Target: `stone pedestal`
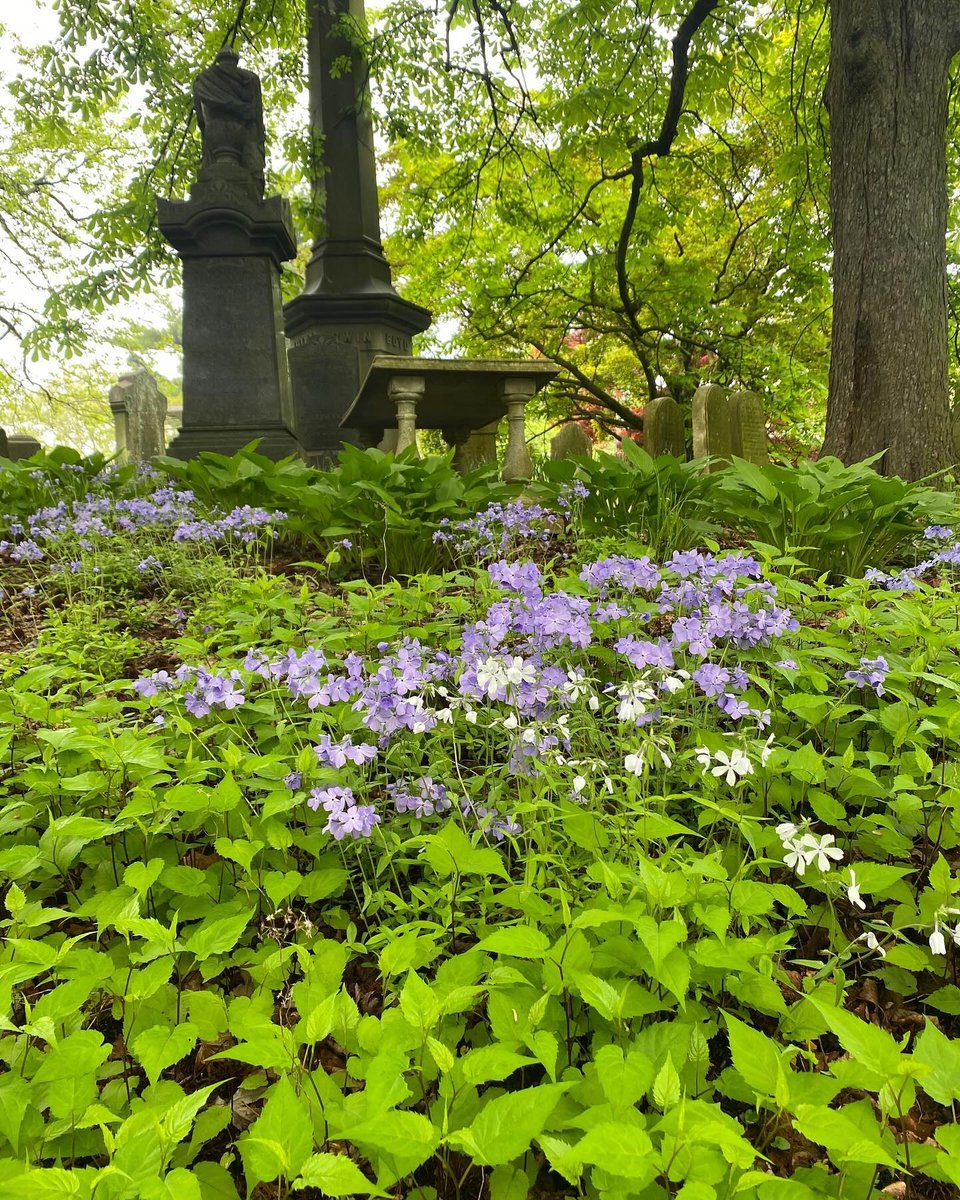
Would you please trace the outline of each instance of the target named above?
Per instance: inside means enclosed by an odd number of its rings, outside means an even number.
[[[394,451],[398,454],[412,446],[418,457],[416,434],[416,415],[418,402],[422,399],[425,391],[425,380],[423,376],[399,376],[390,380],[387,387],[388,397],[395,407],[396,411],[397,437]]]
[[[260,438],[259,452],[275,459],[298,453],[281,315],[280,263],[296,256],[296,245],[288,203],[280,197],[259,198],[242,166],[219,162],[203,169],[188,201],[158,200],[159,228],[183,261],[183,414],[181,430],[168,449],[172,457],[192,458],[204,449],[230,455],[254,439]]]
[[[358,430],[340,427],[341,420],[355,398],[376,355],[411,355],[413,335],[426,329],[430,322],[430,313],[403,300],[392,289],[365,293],[336,295],[317,290],[304,292],[285,308],[289,368],[293,393],[296,431],[305,457],[318,465],[332,464],[343,441],[362,444]],[[308,289],[312,282],[308,268]]]

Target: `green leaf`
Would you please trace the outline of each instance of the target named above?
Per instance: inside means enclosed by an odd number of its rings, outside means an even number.
[[[298,1098],[288,1076],[283,1075],[273,1089],[258,1119],[238,1141],[250,1190],[259,1182],[270,1182],[280,1177],[290,1181],[298,1175],[313,1150],[313,1126],[305,1107]]]
[[[80,1114],[97,1098],[97,1071],[110,1055],[110,1046],[105,1044],[100,1034],[89,1029],[74,1033],[48,1049],[33,1078],[34,1091],[50,1109],[53,1116],[67,1118]]]
[[[764,1034],[748,1026],[729,1013],[725,1013],[731,1054],[735,1070],[754,1092],[762,1096],[771,1097],[776,1094],[778,1075],[782,1070],[780,1058],[776,1043]]]
[[[477,1086],[494,1081],[502,1081],[522,1067],[529,1065],[536,1060],[517,1053],[501,1043],[497,1043],[490,1045],[476,1048],[456,1060],[457,1073],[467,1085]]]
[[[826,1147],[836,1162],[859,1162],[896,1168],[897,1164],[881,1144],[878,1126],[876,1136],[870,1136],[841,1109],[832,1109],[825,1106],[799,1104],[794,1117],[794,1126],[807,1138]]]
[[[649,1137],[644,1130],[632,1122],[620,1121],[605,1121],[594,1125],[574,1148],[574,1154],[581,1162],[601,1167],[606,1171],[637,1181],[648,1182],[659,1172],[658,1159]]]
[[[386,1182],[383,1167],[387,1166],[391,1175],[397,1178],[407,1175],[432,1156],[440,1140],[439,1132],[429,1119],[421,1114],[392,1109],[355,1125],[343,1127],[341,1134],[361,1147],[367,1156],[373,1158],[372,1150],[380,1161],[377,1169],[380,1182]]]
[[[248,908],[232,916],[217,918],[204,922],[189,938],[184,945],[184,949],[194,954],[199,961],[230,951],[236,946],[254,915],[256,909]]]
[[[914,1047],[913,1059],[929,1068],[927,1072],[917,1076],[920,1087],[939,1104],[950,1106],[956,1100],[960,1099],[960,1044],[944,1035],[933,1022],[928,1020]]]
[[[461,1148],[478,1164],[492,1166],[509,1163],[526,1151],[534,1138],[543,1132],[550,1116],[562,1096],[569,1088],[570,1084],[550,1084],[501,1095],[487,1102],[468,1129],[455,1132],[447,1137],[448,1142]]]
[[[514,926],[496,930],[484,938],[477,944],[476,949],[490,953],[496,953],[514,957],[530,959],[541,959],[550,947],[549,939],[539,930],[526,926]]]
[[[293,1184],[294,1191],[307,1186],[318,1188],[325,1195],[335,1197],[361,1195],[387,1195],[365,1177],[353,1161],[345,1155],[321,1153],[312,1155],[303,1165],[300,1176]]]
[[[152,1025],[132,1040],[130,1048],[134,1057],[143,1067],[151,1084],[155,1084],[164,1070],[178,1062],[188,1054],[196,1044],[199,1034],[197,1027],[188,1021],[172,1027],[164,1025]]]
[[[12,883],[8,889],[5,899],[5,905],[7,910],[15,919],[23,909],[26,903],[26,897],[23,891],[16,883]]]
[[[824,1002],[812,995],[809,1000],[827,1022],[832,1032],[836,1034],[845,1050],[861,1064],[890,1078],[902,1074],[901,1063],[907,1061],[902,1058],[899,1048],[891,1035],[878,1027],[862,1020],[853,1014]]]
[[[413,1027],[424,1033],[435,1025],[440,1015],[440,1004],[430,987],[414,971],[410,971],[400,995],[400,1007],[403,1014]]]
[[[654,1103],[662,1112],[666,1112],[678,1104],[680,1099],[681,1089],[679,1076],[671,1057],[668,1053],[653,1085],[653,1097]]]

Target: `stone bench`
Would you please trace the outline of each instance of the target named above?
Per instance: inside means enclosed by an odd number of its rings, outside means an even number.
[[[416,445],[416,429],[438,429],[449,446],[456,448],[454,463],[460,471],[496,457],[488,451],[495,442],[496,426],[505,415],[508,421],[508,442],[502,468],[503,478],[510,481],[528,480],[533,469],[525,438],[525,409],[530,400],[559,374],[559,370],[552,362],[529,360],[453,360],[387,355],[376,356],[356,398],[340,422],[342,428],[357,430],[364,445],[379,445],[388,431],[396,429],[396,453]],[[477,439],[487,439],[487,452],[476,445]]]

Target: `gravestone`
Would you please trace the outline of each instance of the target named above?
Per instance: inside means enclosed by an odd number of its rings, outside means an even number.
[[[134,373],[123,375],[109,391],[109,403],[114,418],[117,450],[124,461],[143,462],[164,453],[166,441],[165,422],[167,411],[167,402],[152,374],[143,368]]]
[[[375,357],[386,354],[411,356],[413,336],[429,326],[431,313],[401,297],[393,286],[390,267],[382,250],[373,134],[368,84],[369,69],[355,35],[365,24],[363,0],[307,0],[309,104],[312,143],[320,152],[313,173],[314,209],[318,216],[311,258],[307,264],[304,291],[284,308],[297,435],[307,460],[323,466],[331,463],[343,441],[364,443],[363,432],[340,423],[359,392]]]
[[[258,438],[260,452],[274,459],[298,453],[281,315],[280,265],[297,254],[289,203],[279,196],[263,197],[264,136],[259,77],[239,67],[236,52],[224,46],[212,67],[200,73],[194,84],[194,104],[203,144],[202,162],[188,201],[157,200],[159,228],[183,261],[183,412],[181,428],[170,447],[169,454],[186,460],[207,449],[229,455]]]
[[[6,457],[12,461],[17,461],[28,458],[41,450],[41,445],[36,439],[28,435],[7,434],[7,450]]]
[[[656,398],[646,405],[643,418],[644,446],[648,454],[655,458],[665,455],[672,455],[682,460],[686,458],[686,437],[682,410],[677,402],[670,396],[662,396]]]
[[[8,449],[8,440],[6,432],[4,429],[0,428],[0,457],[9,458]]]
[[[757,393],[746,391],[739,391],[730,396],[729,401],[733,446],[733,453],[759,466],[767,465],[769,461],[768,441],[765,416],[761,399]]]
[[[729,399],[725,389],[715,384],[703,384],[695,391],[692,406],[693,444],[693,459],[701,459],[711,457],[715,460],[706,468],[710,471],[719,470],[730,461],[731,456],[735,451]]]
[[[550,441],[550,455],[552,459],[558,459],[581,456],[586,457],[592,457],[593,442],[587,433],[575,421],[565,425]]]
[[[456,446],[453,464],[457,472],[464,473],[491,464],[496,464],[498,460],[497,439],[500,424],[500,420],[495,420],[470,433],[461,441],[454,441],[444,432],[449,444]]]

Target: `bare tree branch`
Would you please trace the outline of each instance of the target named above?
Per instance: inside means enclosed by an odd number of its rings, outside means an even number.
[[[628,319],[633,323],[635,316],[635,304],[630,294],[626,262],[643,186],[643,163],[646,158],[669,154],[678,132],[689,72],[689,47],[694,36],[721,0],[696,0],[694,6],[682,21],[672,42],[672,64],[670,93],[658,136],[631,147],[631,190],[617,246],[615,261],[619,296]]]

